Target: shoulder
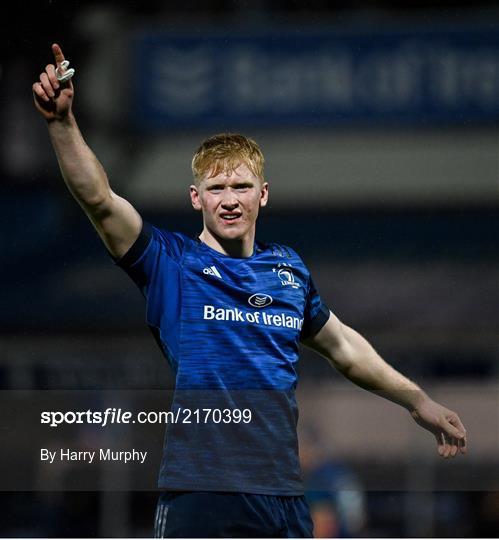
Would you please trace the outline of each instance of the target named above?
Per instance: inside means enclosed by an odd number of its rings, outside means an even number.
[[[197,242],[190,236],[182,232],[175,231],[171,231],[159,226],[151,224],[147,224],[150,228],[152,238],[161,243],[167,245],[177,246],[182,248],[197,244]]]
[[[163,243],[173,243],[185,245],[191,240],[187,235],[181,232],[172,231],[168,230],[156,225],[150,224],[151,236],[156,240]]]
[[[188,237],[182,233],[172,232],[163,229],[147,221],[143,220],[141,230],[138,237],[126,253],[121,257],[117,259],[113,258],[116,265],[122,268],[133,277],[137,281],[145,282],[145,276],[151,275],[154,271],[163,266],[164,261],[168,258],[178,263],[182,257]]]

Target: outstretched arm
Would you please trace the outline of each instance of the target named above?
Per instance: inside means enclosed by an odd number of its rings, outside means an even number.
[[[406,408],[417,423],[424,428],[433,433],[437,441],[439,455],[446,457],[454,457],[459,452],[466,453],[466,431],[458,415],[454,412],[433,401],[420,387],[392,367],[380,357],[366,339],[353,329],[343,324],[334,314],[330,313],[329,320],[316,335],[303,341],[305,345],[322,355],[346,377],[356,384],[366,389],[390,400]]]
[[[48,64],[44,72],[40,74],[39,81],[34,83],[32,88],[35,106],[46,121],[51,141],[56,154],[62,175],[68,188],[90,219],[111,254],[117,258],[125,254],[137,238],[141,230],[142,222],[140,215],[128,201],[114,193],[110,187],[106,173],[95,155],[85,142],[72,112],[74,89],[71,80],[62,84],[57,79],[56,70],[65,59],[59,44],[52,44],[55,64]]]

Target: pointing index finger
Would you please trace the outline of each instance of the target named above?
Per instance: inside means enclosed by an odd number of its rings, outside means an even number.
[[[54,55],[56,66],[59,66],[65,59],[64,55],[60,46],[56,43],[55,42],[52,46],[52,50]]]

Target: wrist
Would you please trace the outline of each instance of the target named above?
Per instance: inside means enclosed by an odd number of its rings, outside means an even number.
[[[415,390],[412,390],[409,395],[406,406],[409,412],[413,412],[418,410],[426,401],[430,399],[428,395],[419,387]]]
[[[54,125],[68,126],[73,125],[77,122],[76,121],[72,111],[71,110],[63,115],[55,115],[46,119],[46,121],[49,126]]]

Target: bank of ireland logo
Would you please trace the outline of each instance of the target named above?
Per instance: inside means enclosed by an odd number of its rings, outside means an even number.
[[[270,295],[258,293],[256,293],[249,297],[248,302],[251,306],[258,308],[261,308],[269,306],[273,301],[273,299]]]
[[[279,263],[277,267],[272,269],[277,275],[281,282],[282,286],[290,286],[295,289],[300,287],[300,283],[296,281],[292,270],[290,266],[285,263]]]

